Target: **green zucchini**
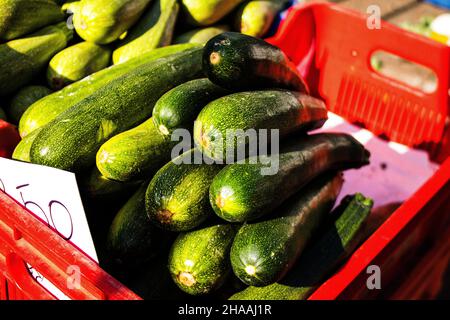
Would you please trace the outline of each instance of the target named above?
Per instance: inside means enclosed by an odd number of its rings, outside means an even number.
[[[182,300],[186,302],[193,298],[178,288],[172,279],[167,265],[168,259],[168,254],[166,254],[159,256],[145,264],[140,266],[139,270],[135,271],[133,275],[133,279],[127,282],[127,286],[144,300],[169,300],[173,301],[175,300],[180,301]]]
[[[45,125],[54,119],[63,112],[86,98],[115,79],[134,70],[147,63],[180,52],[197,47],[197,45],[189,44],[183,44],[157,49],[138,58],[131,60],[126,63],[108,68],[93,74],[81,80],[66,87],[60,91],[54,93],[40,100],[31,106],[25,113],[19,123],[19,131],[22,138],[34,130]]]
[[[73,18],[73,22],[77,33],[82,39],[99,44],[107,44],[116,40],[133,25],[140,17],[151,0],[116,0],[112,1],[90,0],[81,0]]]
[[[7,40],[11,40],[22,36],[28,34],[41,28],[60,21],[63,21],[64,15],[60,7],[52,0],[0,0],[0,39]]]
[[[259,287],[266,286],[281,280],[292,267],[300,255],[310,239],[325,220],[333,207],[343,184],[342,174],[333,174],[321,177],[308,186],[306,190],[300,192],[280,208],[275,210],[276,216],[271,219],[243,225],[234,239],[230,254],[233,271],[245,284]]]
[[[171,159],[171,150],[178,142],[171,141],[171,137],[163,136],[156,127],[152,118],[135,128],[122,133],[112,138],[102,145],[97,154],[96,159],[97,168],[106,178],[124,182],[145,178],[149,178],[159,169]]]
[[[145,207],[145,196],[148,183],[144,183],[118,212],[111,225],[107,238],[107,249],[111,257],[117,261],[125,264],[130,261],[138,260],[143,261],[150,259],[158,253],[161,246],[161,242],[163,231],[157,228],[150,223],[146,214]]]
[[[132,194],[143,182],[138,180],[127,182],[122,182],[109,179],[103,176],[95,166],[91,172],[85,175],[81,181],[80,186],[80,191],[91,199],[102,200],[108,201],[109,200],[114,200],[120,197],[127,197],[128,192]],[[35,134],[33,132],[30,136]],[[29,138],[27,136],[25,139]]]
[[[47,72],[47,79],[48,83],[52,89],[59,90],[71,83],[75,82],[84,78],[107,67],[110,61],[111,52],[108,48],[97,45],[93,43],[85,42],[81,42],[65,49],[58,53],[51,60]]]
[[[286,199],[301,189],[314,178],[326,171],[333,170],[356,169],[368,164],[370,153],[356,140],[352,136],[345,134],[333,134],[329,133],[297,138],[283,146],[280,154],[250,158],[243,163],[237,163],[226,166],[214,179],[210,188],[210,203],[218,216],[228,221],[235,222],[249,221],[261,217],[280,205]],[[273,175],[269,175],[265,171],[270,165]]]
[[[72,39],[73,31],[68,28],[65,23],[55,25],[44,28],[37,32],[20,39],[10,41],[4,44],[0,44],[0,64],[2,68],[0,75],[0,97],[12,93],[21,87],[29,83],[41,70],[55,54],[67,46],[68,42]]]
[[[206,163],[198,164],[197,157],[201,156],[197,150],[193,149],[175,158],[158,171],[151,181],[148,187],[146,197],[146,211],[151,221],[160,228],[172,231],[187,231],[197,227],[209,217],[213,214],[208,202],[208,191],[212,180],[222,167],[215,165],[210,165]]]
[[[205,105],[214,100],[229,93],[229,91],[214,84],[205,78],[189,81],[169,91],[158,100],[153,111],[153,118],[156,126],[163,135],[170,135],[176,129],[185,127],[187,128],[192,127],[195,119]]]
[[[188,22],[194,25],[206,26],[211,25],[222,19],[244,0],[181,0],[182,6],[184,13],[187,18]]]
[[[11,100],[9,105],[8,112],[9,117],[13,123],[18,124],[21,118],[24,113],[32,104],[46,96],[48,96],[52,91],[46,87],[42,86],[26,86],[21,89],[15,94]]]
[[[179,9],[179,5],[176,0],[157,0],[152,5],[150,9],[144,14],[139,23],[128,32],[124,40],[120,43],[118,48],[113,52],[113,63],[117,64],[125,62],[133,58],[138,57],[159,47],[163,47],[168,45],[172,42],[173,32],[178,14]]]
[[[242,4],[236,14],[235,25],[236,29],[242,33],[251,36],[259,38],[263,37],[268,32],[274,21],[278,13],[285,5],[289,1],[285,0],[252,0]]]
[[[281,282],[276,283],[263,287],[249,287],[231,297],[230,300],[299,300],[306,299],[342,262],[350,256],[360,243],[363,238],[361,234],[366,220],[373,206],[373,201],[360,194],[356,194],[342,214],[335,222],[317,241],[307,248],[297,263],[294,267]]]
[[[223,87],[234,90],[240,90],[260,88],[272,88],[279,87],[307,93],[309,90],[307,85],[297,70],[296,67],[280,49],[260,39],[234,32],[225,32],[209,40],[204,49],[203,64],[204,71],[211,81]]]
[[[167,91],[180,84],[201,76],[201,49],[195,48],[144,64],[138,69],[116,79],[98,91],[61,114],[44,128],[38,135],[31,149],[31,159],[33,163],[54,167],[75,172],[79,172],[94,166],[97,150],[113,136],[130,129],[138,125],[150,117],[155,103]]]
[[[185,43],[191,43],[206,44],[209,40],[215,36],[225,32],[229,31],[229,26],[225,25],[219,25],[215,26],[192,30],[182,34],[178,36],[174,39],[174,43],[178,44]]]
[[[41,129],[39,129],[34,131],[30,134],[23,138],[22,139],[16,147],[13,153],[12,157],[13,159],[22,161],[27,162],[31,162],[30,155],[31,148],[34,141]]]
[[[169,255],[169,268],[172,278],[179,287],[184,291],[192,295],[202,295],[207,294],[219,288],[224,282],[231,269],[229,257],[229,253],[232,242],[238,228],[233,225],[226,224],[208,227],[198,230],[180,234],[175,241]]]
[[[321,127],[327,119],[327,110],[325,105],[322,101],[300,93],[279,89],[274,90],[242,92],[229,95],[214,101],[207,105],[200,113],[194,125],[194,138],[197,145],[207,156],[217,160],[224,160],[231,155],[235,155],[244,145],[248,145],[251,141],[247,138],[248,130],[255,130],[259,134],[261,129],[279,129],[279,134],[281,138],[296,131],[306,131]],[[234,130],[236,134],[229,136],[230,130]]]

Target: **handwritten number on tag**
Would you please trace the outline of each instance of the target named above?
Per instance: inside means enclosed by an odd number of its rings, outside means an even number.
[[[73,234],[73,223],[71,215],[69,211],[66,206],[60,202],[55,200],[51,200],[49,204],[49,209],[50,217],[52,224],[54,228],[58,233],[58,234],[66,240],[70,240]],[[60,212],[60,210],[56,210],[57,207],[63,208],[63,211],[67,214],[67,218],[70,223],[70,227],[69,230],[68,235],[64,235],[56,225],[53,213],[56,211],[56,212]]]
[[[24,190],[31,185],[28,184],[25,184],[15,187],[19,191],[23,206],[36,214],[40,217],[44,219],[48,226],[49,227],[54,229],[63,239],[68,240],[72,238],[74,230],[73,221],[72,216],[68,208],[61,202],[57,200],[51,200],[48,204],[48,213],[38,204],[36,202],[25,200],[24,193],[21,191]],[[1,178],[0,181],[0,191],[6,193],[6,188]]]

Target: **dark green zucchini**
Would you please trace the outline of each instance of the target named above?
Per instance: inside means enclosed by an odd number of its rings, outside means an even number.
[[[73,36],[73,31],[69,29],[65,23],[59,23],[59,24],[46,27],[32,34],[27,35],[26,37],[10,41],[6,43],[0,44],[0,63],[1,67],[0,78],[0,96],[4,96],[12,93],[32,81],[55,54],[65,48]]]
[[[42,86],[25,86],[15,94],[11,100],[8,110],[8,114],[11,121],[18,125],[20,119],[26,110],[33,104],[37,101],[52,93],[52,91],[46,87]]]
[[[130,197],[143,182],[142,180],[138,180],[127,182],[122,182],[109,179],[102,175],[95,166],[90,173],[85,174],[82,178],[80,182],[80,191],[84,194],[90,199],[109,201],[110,200],[116,200],[122,197]],[[30,136],[35,134],[33,132]],[[27,136],[25,139],[29,138]]]
[[[226,166],[214,179],[210,188],[210,203],[219,217],[231,222],[240,222],[253,220],[270,212],[290,196],[297,192],[313,179],[326,171],[333,170],[341,170],[361,167],[368,164],[370,153],[359,142],[349,135],[345,134],[333,134],[320,134],[293,139],[282,148],[280,154],[247,159],[244,163],[237,163]]]
[[[114,80],[104,87],[61,114],[41,130],[31,148],[31,162],[39,164],[54,167],[69,171],[78,172],[88,169],[94,165],[96,153],[101,146],[112,137],[138,125],[150,117],[156,101],[167,91],[180,84],[201,76],[201,69],[199,65],[201,57],[201,49],[192,49],[150,62],[133,71]]]
[[[252,143],[248,137],[249,130],[256,131],[255,135],[259,134],[264,128],[270,136],[272,129],[277,129],[281,138],[297,131],[306,131],[321,127],[327,119],[327,110],[325,105],[322,101],[300,93],[280,89],[276,90],[253,91],[236,93],[223,97],[208,104],[200,113],[194,125],[194,138],[197,145],[207,156],[217,160],[225,160],[229,163],[231,154],[240,161],[244,154],[238,154],[240,150],[245,150],[244,146]],[[233,130],[235,134],[230,136],[230,130]],[[268,137],[269,142],[273,139]],[[253,155],[249,153],[246,157]]]
[[[169,255],[169,269],[173,279],[178,286],[184,291],[192,295],[203,295],[212,292],[220,287],[231,270],[229,255],[230,248],[238,227],[230,224],[218,225],[180,234],[173,245]]]
[[[310,92],[307,85],[297,70],[296,67],[280,49],[270,44],[263,40],[239,33],[231,32],[225,32],[209,40],[205,46],[203,58],[203,64],[204,72],[212,82],[223,87],[234,90],[243,90],[247,89],[280,87],[301,92]]]
[[[313,235],[327,217],[333,207],[341,189],[343,182],[342,174],[330,174],[317,179],[304,190],[295,195],[288,203],[275,210],[276,216],[271,219],[254,223],[246,224],[240,229],[234,240],[230,254],[233,271],[245,284],[259,287],[266,286],[281,280],[292,267]]]
[[[96,161],[97,167],[104,177],[114,180],[124,182],[148,178],[170,160],[172,149],[177,142],[171,141],[171,137],[165,136],[161,134],[156,127],[152,118],[137,127],[115,136],[102,145],[97,154]]]
[[[209,217],[213,214],[208,201],[208,192],[211,182],[216,174],[220,171],[221,166],[217,165],[211,165],[204,163],[198,165],[195,159],[201,157],[199,153],[195,148],[175,158],[158,171],[151,181],[148,187],[146,197],[146,209],[151,221],[161,228],[173,231],[187,231],[197,227]]]
[[[373,201],[360,194],[356,194],[342,214],[326,232],[316,240],[317,241],[307,248],[301,257],[298,262],[282,281],[263,287],[249,287],[231,297],[230,300],[299,300],[306,299],[342,262],[350,256],[361,242],[364,237],[363,232],[366,220],[373,206]]]
[[[176,129],[185,127],[188,128],[192,127],[195,119],[198,115],[203,107],[212,101],[231,92],[214,84],[205,78],[189,81],[169,91],[158,100],[153,111],[153,118],[156,125],[160,132],[165,135],[170,135]]]
[[[144,183],[119,211],[112,222],[107,238],[107,249],[111,257],[122,264],[136,263],[136,260],[143,261],[148,260],[157,254],[162,246],[163,231],[151,224],[146,213],[145,206],[145,195],[148,183]]]
[[[54,0],[0,0],[0,39],[7,40],[11,40],[22,36],[28,34],[41,28],[60,21],[63,21],[64,17],[61,7],[56,4]]]

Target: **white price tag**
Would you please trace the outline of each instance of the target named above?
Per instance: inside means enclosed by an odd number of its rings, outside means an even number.
[[[10,160],[0,157],[0,189],[24,206],[38,217],[65,240],[72,243],[94,260],[98,262],[98,258],[95,249],[76,181],[75,175],[72,173],[48,167]],[[30,273],[43,287],[60,299],[68,298],[29,265]]]

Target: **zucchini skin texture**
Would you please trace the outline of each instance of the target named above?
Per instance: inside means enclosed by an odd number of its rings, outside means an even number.
[[[125,62],[157,48],[167,46],[171,44],[174,30],[179,10],[179,5],[176,0],[157,0],[152,4],[150,9],[145,13],[136,26],[133,27],[119,46],[113,53],[113,63],[117,64]]]
[[[116,40],[136,22],[140,17],[151,0],[117,0],[111,1],[89,0],[82,0],[75,12],[73,23],[78,35],[86,41],[93,42],[99,44],[107,44]]]
[[[178,44],[185,43],[190,43],[205,44],[212,38],[222,33],[230,30],[229,26],[225,25],[216,25],[218,26],[213,26],[205,28],[197,29],[181,34],[174,39],[174,43]]]
[[[65,49],[60,52],[53,57],[50,62],[47,71],[47,81],[51,88],[55,90],[59,90],[71,83],[78,81],[109,66],[111,56],[111,52],[108,48],[87,42],[81,42]]]
[[[17,38],[51,24],[63,21],[64,15],[60,7],[52,0],[0,0],[0,39],[7,40],[11,40]]]
[[[0,45],[0,64],[2,68],[0,75],[0,96],[8,95],[32,81],[33,79],[56,53],[65,48],[73,35],[73,31],[68,29],[65,23],[49,26],[42,29],[35,33],[31,34],[24,38],[13,40]]]
[[[272,45],[261,39],[234,32],[225,32],[209,40],[205,46],[203,58],[203,66],[205,73],[211,81],[223,87],[233,90],[246,90],[268,88],[283,88],[306,93],[309,93],[309,88],[297,70],[296,67],[289,59],[279,48]]]
[[[226,166],[214,179],[210,188],[210,202],[217,215],[226,221],[235,222],[251,221],[261,217],[270,212],[292,195],[300,190],[315,178],[326,171],[335,170],[356,169],[369,164],[370,153],[355,139],[351,136],[346,134],[333,134],[319,134],[293,139],[283,146],[280,154],[272,155],[254,159],[250,158],[244,163],[237,163]],[[278,171],[273,175],[268,175],[260,170],[269,166],[262,159],[278,164]],[[278,197],[272,197],[275,193]]]
[[[8,113],[9,119],[16,124],[18,124],[22,116],[25,112],[32,104],[41,99],[47,96],[53,92],[49,88],[42,86],[26,86],[17,92],[12,98],[8,109]]]
[[[148,178],[170,160],[172,148],[178,143],[171,140],[171,136],[164,136],[159,132],[154,123],[153,118],[150,118],[139,126],[115,136],[102,145],[97,154],[96,159],[96,163],[97,167],[104,177],[114,180],[124,182]]]
[[[229,13],[244,0],[181,0],[181,3],[183,10],[188,22],[193,25],[207,26],[215,23],[221,19]]]
[[[209,187],[214,177],[220,170],[222,166],[216,165],[210,165],[205,163],[197,164],[191,160],[201,155],[195,148],[179,156],[168,163],[157,172],[148,186],[146,197],[146,208],[147,214],[152,222],[159,227],[165,230],[176,231],[188,231],[197,227],[209,217],[214,215],[209,205],[208,194]]]
[[[95,165],[96,153],[103,144],[112,137],[138,125],[150,117],[156,101],[166,92],[175,86],[201,76],[201,70],[199,61],[201,57],[201,49],[190,49],[143,65],[137,70],[116,79],[109,84],[60,115],[45,127],[38,135],[31,149],[31,159],[33,163],[40,164],[78,173]]]
[[[319,287],[329,274],[335,270],[342,262],[350,256],[361,242],[363,238],[362,234],[365,226],[366,220],[373,206],[373,201],[365,197],[361,194],[356,194],[342,214],[326,232],[313,244],[307,248],[299,261],[282,281],[263,287],[249,287],[240,292],[233,295],[229,300],[302,300],[308,298],[318,286]]]
[[[146,214],[145,207],[145,195],[148,183],[144,183],[131,197],[119,211],[115,217],[108,232],[107,241],[107,249],[112,258],[122,264],[133,263],[137,260],[144,261],[150,259],[158,253],[163,231],[157,228],[151,224]]]
[[[319,178],[309,185],[306,190],[294,195],[288,203],[275,210],[276,216],[271,219],[243,225],[236,236],[231,249],[231,261],[234,273],[246,284],[252,286],[263,287],[281,280],[292,267],[303,250],[317,230],[323,223],[333,207],[343,184],[342,174],[332,174]]]
[[[235,28],[243,34],[259,38],[263,37],[268,32],[274,21],[279,11],[281,11],[288,1],[286,0],[253,0],[244,3],[240,6],[236,14],[235,23]]]
[[[42,127],[52,121],[60,114],[86,98],[116,79],[132,71],[149,62],[180,52],[197,47],[197,45],[188,44],[184,44],[157,49],[149,53],[120,65],[110,67],[95,73],[56,92],[34,103],[24,114],[19,123],[19,131],[22,137],[24,137],[36,129]]]
[[[202,295],[207,294],[219,288],[222,284],[231,270],[229,255],[230,248],[234,237],[238,228],[233,225],[228,224],[224,225],[218,225],[180,234],[175,241],[171,249],[169,256],[169,268],[172,278],[179,288],[192,295]]]
[[[167,135],[171,134],[175,129],[187,127],[191,127],[196,118],[204,106],[210,102],[231,92],[214,84],[206,78],[189,81],[171,90],[162,96],[157,102],[153,111],[153,118],[156,126],[162,134]]]
[[[201,151],[211,158],[217,160],[227,160],[232,150],[235,155],[243,146],[248,144],[245,134],[249,130],[265,130],[279,129],[280,139],[296,131],[308,131],[322,126],[328,118],[328,114],[325,104],[319,100],[303,94],[282,89],[268,90],[242,92],[228,95],[214,101],[205,106],[198,116],[194,126],[194,140]],[[236,132],[233,141],[229,141],[227,131],[241,129],[242,133]],[[229,149],[234,146],[234,150]]]

